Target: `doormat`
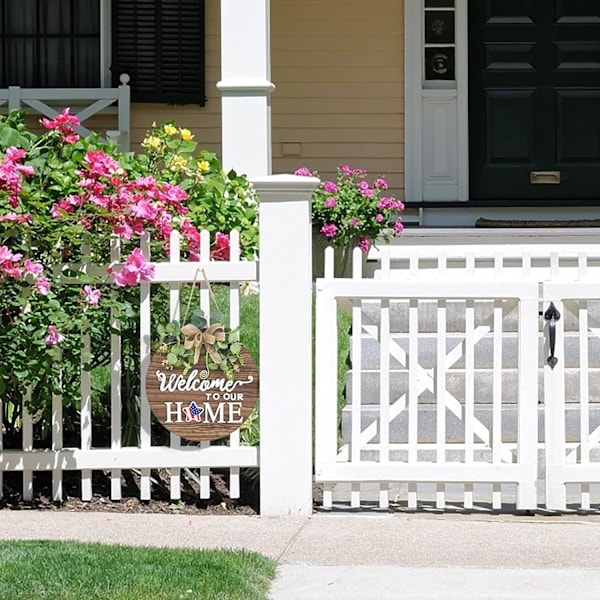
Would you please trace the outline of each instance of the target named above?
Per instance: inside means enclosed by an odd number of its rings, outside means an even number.
[[[499,220],[495,219],[479,218],[475,223],[475,227],[484,228],[575,228],[593,228],[600,227],[600,219],[576,220]]]

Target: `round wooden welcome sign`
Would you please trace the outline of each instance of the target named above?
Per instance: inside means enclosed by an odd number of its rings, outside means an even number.
[[[200,365],[194,366],[184,373],[183,367],[164,366],[165,356],[159,354],[152,356],[146,377],[146,393],[152,411],[161,424],[169,431],[185,439],[196,441],[208,441],[225,437],[240,427],[253,411],[258,397],[258,374],[254,361],[246,349],[242,347],[239,371],[234,371],[231,378],[219,369],[209,371]]]

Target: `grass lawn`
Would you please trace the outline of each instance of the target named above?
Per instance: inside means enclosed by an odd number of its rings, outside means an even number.
[[[259,554],[242,551],[148,548],[69,542],[37,541],[1,541],[0,546],[0,600],[182,600],[264,600],[276,567],[276,562]]]

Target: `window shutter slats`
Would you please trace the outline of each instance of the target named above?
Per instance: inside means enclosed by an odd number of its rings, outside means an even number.
[[[125,72],[130,76],[131,96],[134,102],[163,102],[175,104],[205,104],[204,57],[204,0],[112,0],[112,70],[113,85],[118,85],[120,75]]]

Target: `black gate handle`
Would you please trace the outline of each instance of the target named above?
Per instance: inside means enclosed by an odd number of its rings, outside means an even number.
[[[550,355],[547,359],[548,364],[553,370],[559,360],[555,356],[556,330],[556,322],[561,318],[561,314],[552,302],[544,314],[544,319],[549,322]]]

